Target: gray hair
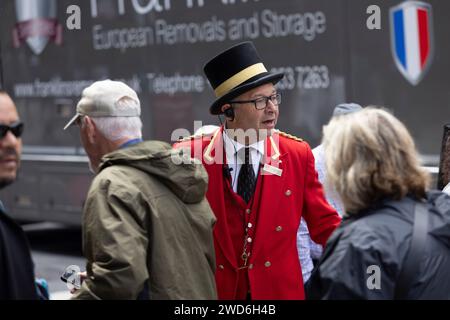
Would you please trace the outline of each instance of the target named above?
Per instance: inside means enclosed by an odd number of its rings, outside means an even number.
[[[92,119],[95,123],[99,131],[103,134],[105,138],[111,141],[115,141],[120,140],[124,138],[135,139],[142,138],[142,129],[143,125],[140,117],[93,117]],[[140,108],[139,102],[132,99],[124,98],[116,102],[116,108],[122,110],[131,110]]]
[[[324,146],[326,158],[327,175],[331,184],[335,186],[343,201],[348,214],[356,214],[360,211],[370,207],[382,199],[388,197],[398,200],[409,194],[419,199],[424,197],[430,178],[429,174],[420,167],[419,159],[413,139],[405,126],[391,114],[384,110],[368,107],[360,111],[341,117],[334,117],[324,129]]]

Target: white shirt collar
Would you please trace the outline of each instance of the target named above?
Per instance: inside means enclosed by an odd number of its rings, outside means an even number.
[[[223,136],[226,154],[228,159],[228,156],[234,157],[235,153],[239,153],[240,150],[246,147],[248,147],[252,150],[249,151],[255,150],[259,153],[259,157],[260,156],[264,155],[265,149],[265,140],[262,140],[247,146],[238,142],[233,139],[230,138],[226,132],[226,129],[224,129]]]
[[[227,165],[230,168],[232,183],[231,185],[235,193],[237,191],[238,185],[237,181],[239,176],[240,170],[244,161],[239,157],[240,151],[246,147],[246,146],[234,140],[227,135],[226,130],[224,130],[223,137],[223,141],[225,149]],[[265,149],[265,139],[248,146],[250,149],[250,153],[251,161],[255,175],[256,177],[258,174],[260,165],[264,155]]]

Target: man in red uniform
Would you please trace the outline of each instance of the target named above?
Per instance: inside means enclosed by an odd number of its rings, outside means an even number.
[[[220,54],[205,65],[204,71],[218,98],[209,109],[213,115],[225,114],[226,124],[211,135],[189,137],[179,142],[175,147],[189,147],[193,156],[201,160],[210,176],[207,198],[217,218],[214,234],[217,267],[216,281],[219,299],[304,299],[304,294],[301,269],[298,257],[296,242],[296,235],[302,215],[307,222],[312,239],[323,245],[340,222],[340,217],[326,201],[314,167],[314,159],[309,145],[301,139],[275,130],[281,98],[274,85],[283,78],[284,74],[267,72],[252,43],[246,42],[233,47]]]

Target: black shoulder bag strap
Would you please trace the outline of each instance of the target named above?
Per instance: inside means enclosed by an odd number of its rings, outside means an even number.
[[[418,202],[415,205],[415,210],[413,230],[410,248],[405,259],[403,266],[402,266],[395,290],[394,299],[398,300],[405,299],[413,282],[419,271],[421,258],[422,258],[425,251],[426,240],[428,231],[428,211],[424,203]]]

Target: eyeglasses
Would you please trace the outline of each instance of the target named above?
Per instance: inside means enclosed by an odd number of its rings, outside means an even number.
[[[230,104],[238,104],[253,103],[256,109],[258,110],[262,110],[266,108],[269,100],[276,106],[279,106],[281,103],[281,93],[277,93],[267,97],[261,97],[253,100],[243,101],[231,101]]]
[[[83,116],[79,116],[75,121],[74,124],[78,126],[81,126],[83,118]]]
[[[18,138],[21,137],[22,134],[24,129],[24,124],[21,122],[19,121],[12,124],[13,125],[8,125],[0,124],[0,139],[2,139],[7,135],[8,131],[11,131],[14,136]]]

